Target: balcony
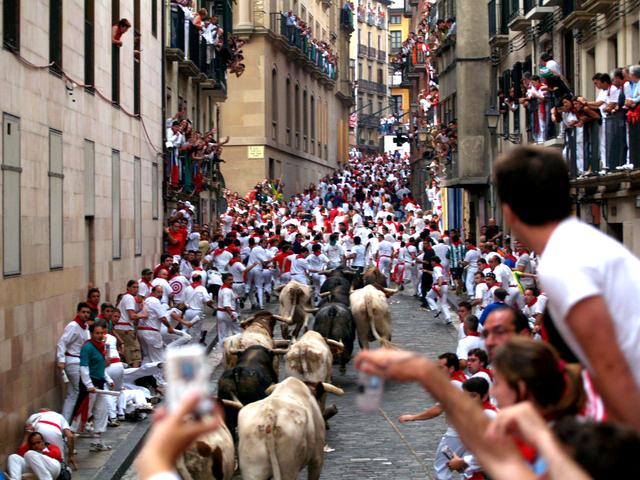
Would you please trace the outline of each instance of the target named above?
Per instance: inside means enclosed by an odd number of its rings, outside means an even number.
[[[386,61],[386,52],[382,51],[383,50],[378,50],[377,54],[377,58],[378,62],[385,63]]]
[[[492,47],[502,46],[508,44],[508,31],[506,23],[503,18],[502,21],[498,22],[498,16],[496,0],[491,0],[488,4],[489,32],[489,42]]]
[[[366,21],[366,15],[362,12],[358,12],[357,17],[358,22],[363,23],[367,22]]]
[[[367,16],[367,21],[366,23],[370,26],[375,26],[376,22],[376,15],[375,15],[372,13],[368,13]]]
[[[362,44],[358,44],[358,56],[365,57],[366,57],[368,52],[367,50],[367,46]]]
[[[593,14],[602,13],[606,13],[613,9],[619,2],[618,0],[583,0],[582,4],[582,8],[590,13],[595,13]]]
[[[350,8],[346,7],[347,8],[342,8],[341,12],[340,27],[344,30],[349,34],[355,30],[354,23],[354,13]]]
[[[358,125],[364,127],[375,128],[379,128],[380,124],[380,117],[376,115],[370,114],[362,114],[361,118],[358,119]]]
[[[377,58],[377,52],[375,48],[373,47],[368,47],[367,51],[369,59],[376,60]]]
[[[528,21],[535,20],[539,20],[543,19],[546,15],[554,13],[555,7],[551,6],[543,6],[541,0],[525,0],[524,7],[525,17]]]
[[[316,78],[333,87],[337,78],[337,66],[327,61],[326,58],[313,42],[306,36],[301,34],[301,30],[293,26],[287,26],[287,17],[280,13],[270,13],[270,32],[276,43],[285,50],[289,57],[299,62]]]
[[[530,24],[529,20],[525,17],[523,9],[518,9],[513,11],[509,19],[508,26],[510,30],[517,31],[524,31],[528,28]]]
[[[378,20],[376,24],[377,28],[384,30],[386,27],[386,22],[384,17],[378,17]]]
[[[384,96],[387,94],[387,86],[383,84],[360,78],[358,82],[359,89],[369,92]]]
[[[583,2],[580,0],[564,0],[562,5],[564,17],[563,22],[564,28],[569,29],[577,28],[579,29],[587,26],[591,19],[595,17],[596,14],[591,12],[586,11],[583,7]]]
[[[408,74],[409,78],[417,78],[425,72],[426,65],[427,59],[426,53],[421,50],[414,48],[411,55]]]
[[[198,29],[190,23],[185,26],[185,19],[182,9],[170,10],[171,20],[171,26],[165,50],[165,55],[168,61],[178,61],[178,70],[181,75],[192,78],[194,82],[200,83],[204,90],[214,90],[226,97],[226,63],[223,59],[232,57],[227,45],[226,35],[232,33],[225,20],[225,15],[230,16],[231,8],[217,12],[221,23],[225,30],[223,47],[207,63],[206,42],[200,36]],[[229,25],[231,24],[229,16]]]

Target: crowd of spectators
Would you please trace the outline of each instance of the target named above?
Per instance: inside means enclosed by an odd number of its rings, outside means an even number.
[[[370,2],[365,5],[364,3],[359,4],[357,11],[357,15],[358,21],[362,22],[366,22],[377,27],[384,28],[386,23],[386,18],[384,10],[379,6]],[[352,6],[353,10],[353,3],[350,2]]]
[[[337,72],[337,65],[338,59],[333,47],[329,42],[316,38],[312,29],[312,25],[308,24],[299,16],[290,10],[281,14],[281,34],[287,37],[289,44],[297,47],[330,78],[335,79]]]
[[[198,9],[194,8],[192,0],[171,0],[171,47],[181,49],[187,58],[193,59],[197,56],[197,61],[201,68],[206,69],[208,74],[212,75],[217,69],[226,68],[238,77],[245,71],[244,57],[241,49],[245,42],[238,38],[228,34],[220,25],[218,16],[209,14],[208,10],[204,8]],[[193,47],[190,40],[193,31],[198,33],[198,53],[189,51]]]
[[[216,128],[203,133],[196,130],[191,122],[186,116],[186,109],[181,109],[173,116],[166,120],[166,153],[167,157],[165,172],[165,179],[168,192],[175,194],[198,195],[203,189],[207,188],[213,172],[218,168],[219,164],[225,161],[221,158],[222,146],[229,141],[228,137],[221,141],[217,139]]]

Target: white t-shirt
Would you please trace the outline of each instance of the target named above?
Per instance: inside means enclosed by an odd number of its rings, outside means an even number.
[[[469,351],[475,348],[485,349],[485,344],[483,339],[479,336],[470,336],[468,335],[459,340],[457,347],[456,354],[458,358],[463,360],[467,360]]]
[[[120,302],[118,307],[120,311],[121,316],[120,320],[115,328],[118,330],[133,330],[134,321],[130,319],[128,312],[129,310],[133,310],[134,312],[138,312],[139,310],[134,297],[130,294],[126,293],[122,298]]]
[[[187,289],[186,294],[186,302],[189,308],[193,310],[202,311],[204,310],[204,306],[210,301],[212,300],[211,296],[204,286],[198,285],[195,289],[191,286]]]
[[[637,367],[640,363],[640,325],[640,260],[614,239],[574,218],[570,218],[561,222],[553,232],[542,254],[538,270],[538,275],[548,300],[548,306],[555,325],[565,341],[584,365],[590,366],[588,359],[566,322],[567,315],[574,306],[581,301],[594,296],[602,296],[607,304],[612,320],[617,342],[635,378],[636,384],[640,387],[640,371]],[[594,331],[594,340],[598,332]]]
[[[153,286],[161,285],[163,289],[163,295],[160,302],[169,305],[169,296],[173,294],[173,290],[166,279],[159,278],[155,278],[152,282]]]
[[[179,304],[184,303],[185,299],[185,292],[190,283],[182,274],[177,276],[173,277],[169,283],[173,293],[174,304]]]
[[[360,244],[361,245],[355,245],[352,250],[352,254],[356,254],[352,261],[352,267],[365,267],[365,257],[366,249],[364,245]]]

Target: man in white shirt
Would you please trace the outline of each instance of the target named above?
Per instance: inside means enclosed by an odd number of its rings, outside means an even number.
[[[141,356],[140,345],[135,332],[135,327],[140,319],[146,317],[147,313],[137,302],[135,297],[138,295],[138,282],[134,280],[129,280],[127,284],[127,293],[123,296],[118,305],[120,313],[120,318],[114,326],[114,331],[123,343],[123,355],[127,364],[131,367],[135,368],[140,366]]]
[[[458,342],[456,353],[460,362],[460,370],[465,370],[467,365],[468,352],[476,348],[485,349],[484,342],[478,331],[479,321],[477,317],[473,315],[468,315],[465,319],[463,325],[465,336],[461,339]]]
[[[487,304],[489,298],[488,291],[488,286],[483,273],[478,271],[474,276],[475,282],[474,295],[471,303],[473,306],[473,314],[479,318],[482,313],[482,311]]]
[[[322,245],[318,244],[314,244],[312,247],[312,253],[307,258],[308,271],[311,273],[311,277],[316,297],[319,298],[320,290],[322,285],[326,279],[325,275],[321,273],[327,269],[330,262],[329,258],[322,253]]]
[[[172,295],[173,295],[173,291],[167,279],[169,274],[167,270],[162,269],[158,272],[158,276],[151,282],[153,287],[157,286],[161,286],[163,290],[163,295],[160,302],[168,306],[169,306],[169,301]]]
[[[187,288],[191,283],[185,276],[181,274],[177,274],[171,278],[169,284],[171,288],[172,292],[173,300],[174,305],[179,305],[185,303],[185,293]]]
[[[390,278],[391,269],[393,253],[394,253],[393,244],[385,238],[383,234],[379,233],[377,237],[378,239],[377,254],[376,259],[378,268],[388,281]]]
[[[522,295],[511,269],[501,261],[501,257],[494,255],[488,259],[488,262],[491,267],[497,281],[500,285],[503,288],[507,291],[509,295],[507,298],[507,304],[516,308],[522,308],[523,304]]]
[[[67,421],[71,421],[71,416],[79,393],[80,371],[80,351],[82,347],[90,337],[88,330],[88,325],[94,322],[90,317],[91,309],[87,303],[82,302],[78,304],[76,316],[72,321],[66,325],[62,335],[58,341],[56,351],[57,366],[67,379],[66,386],[67,390],[63,406],[62,414]]]
[[[291,279],[303,284],[308,285],[307,275],[309,268],[308,264],[306,259],[309,254],[309,250],[305,248],[301,252],[300,254],[294,254],[289,256],[284,262],[290,262],[291,266],[290,271]]]
[[[427,295],[427,301],[431,310],[436,312],[435,317],[437,318],[442,313],[444,313],[445,322],[448,324],[452,323],[447,296],[448,296],[448,281],[443,267],[440,262],[440,258],[436,256],[433,260],[433,268],[432,272],[433,278],[433,284],[431,289]]]
[[[324,253],[329,260],[329,268],[336,268],[342,265],[344,262],[345,253],[343,248],[338,242],[338,234],[335,233],[330,235],[328,244],[325,246]]]
[[[193,325],[187,332],[192,338],[193,343],[197,343],[201,341],[202,326],[202,322],[204,318],[204,307],[207,305],[213,308],[214,304],[211,296],[204,285],[202,284],[203,278],[199,272],[195,272],[192,277],[193,283],[186,289],[185,299],[187,307],[184,318]]]
[[[237,300],[232,288],[233,282],[233,275],[226,272],[223,276],[223,284],[218,293],[217,312],[217,319],[218,341],[221,345],[225,338],[241,332],[241,329],[238,323]]]
[[[138,322],[137,333],[143,356],[143,364],[155,362],[159,362],[164,360],[164,348],[161,332],[161,325],[163,324],[167,327],[168,333],[173,333],[173,328],[170,323],[168,311],[164,308],[160,301],[163,295],[163,288],[159,285],[152,288],[151,295],[144,301],[148,316]]]
[[[263,237],[259,239],[259,244],[253,247],[249,255],[248,264],[257,264],[248,274],[248,282],[247,286],[249,290],[248,294],[251,299],[252,306],[256,307],[260,310],[263,309],[264,299],[264,277],[262,274],[264,268],[273,258],[270,253],[266,250],[268,243],[267,239]],[[255,290],[257,298],[257,305],[254,306],[253,301],[252,294]]]
[[[480,253],[471,240],[466,240],[465,245],[466,253],[463,261],[467,269],[465,283],[466,291],[469,296],[473,297],[475,293],[475,274],[478,270],[478,260],[480,257]]]
[[[636,430],[640,428],[640,353],[640,260],[611,237],[571,217],[572,205],[569,189],[569,174],[564,159],[555,150],[519,147],[511,150],[496,163],[494,174],[505,220],[515,235],[532,250],[540,253],[541,259],[538,268],[538,277],[548,299],[548,307],[555,325],[566,343],[589,370],[611,418],[628,424]],[[530,198],[537,199],[532,205]]]
[[[41,434],[45,442],[57,446],[64,458],[65,450],[65,438],[66,440],[68,449],[67,462],[77,469],[74,450],[75,442],[74,435],[66,419],[61,414],[51,410],[45,409],[41,409],[36,413],[33,414],[26,420],[25,431],[33,431]]]

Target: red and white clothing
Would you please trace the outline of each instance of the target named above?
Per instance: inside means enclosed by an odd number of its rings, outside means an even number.
[[[185,303],[185,298],[186,290],[189,286],[191,282],[187,278],[181,274],[174,276],[170,281],[169,284],[171,288],[173,297],[174,305]]]
[[[485,349],[485,344],[482,338],[476,331],[475,333],[469,334],[465,336],[461,339],[458,342],[456,353],[459,359],[463,360],[467,360],[469,351],[475,348]]]
[[[62,414],[47,409],[43,409],[33,414],[26,420],[26,425],[32,427],[33,431],[40,433],[43,437],[45,443],[53,444],[63,453],[65,447],[64,440],[64,430],[70,430],[70,426]]]
[[[386,278],[390,278],[392,260],[393,252],[393,244],[385,239],[379,242],[377,252],[377,258],[378,268],[381,272]]]
[[[451,316],[447,297],[448,295],[448,282],[442,265],[437,264],[433,266],[433,287],[427,295],[427,302],[431,310],[436,311],[436,316],[443,312],[446,323],[451,323]]]
[[[147,282],[143,279],[139,279],[138,282],[139,287],[138,294],[144,298],[145,298],[150,295],[152,287],[152,282]]]
[[[143,355],[143,364],[164,361],[164,355],[163,342],[161,332],[162,319],[168,320],[168,316],[167,311],[158,298],[151,296],[144,301],[148,316],[140,319],[137,330],[138,337]]]
[[[28,445],[24,443],[19,449],[17,454],[13,454],[8,457],[7,464],[8,475],[11,480],[18,480],[22,478],[23,473],[33,473],[39,479],[56,479],[60,474],[61,468],[62,454],[59,448],[55,444],[47,445],[41,453],[34,450],[30,450]]]
[[[194,343],[199,342],[202,329],[202,322],[204,315],[204,307],[208,302],[212,300],[211,296],[205,287],[198,282],[195,282],[187,288],[185,298],[188,309],[185,313],[185,320],[193,324],[192,327],[187,330],[187,333],[191,336]]]
[[[241,332],[241,329],[238,323],[238,315],[236,309],[236,296],[231,288],[223,285],[218,292],[217,313],[217,325],[218,341],[223,342],[225,338]],[[228,313],[227,308],[231,310],[231,314]]]
[[[62,414],[69,422],[79,393],[80,371],[80,351],[82,347],[90,337],[88,330],[88,326],[77,318],[66,325],[62,335],[58,341],[56,351],[56,362],[65,364],[64,372],[69,382],[66,384],[67,390],[63,406]]]
[[[153,287],[160,285],[163,289],[163,295],[160,301],[164,304],[169,305],[169,301],[170,297],[173,293],[173,291],[169,283],[166,279],[159,278],[155,278],[152,282]],[[187,276],[183,274],[185,277]]]
[[[308,285],[307,275],[306,277],[309,267],[306,259],[301,255],[294,254],[287,257],[291,265],[290,271],[291,279],[303,284]]]

